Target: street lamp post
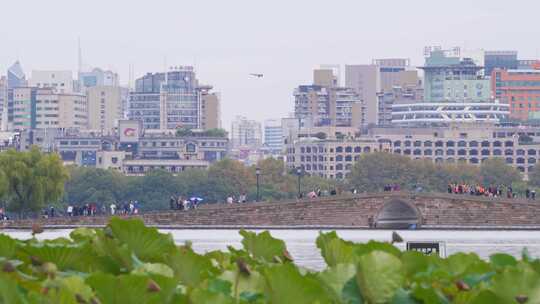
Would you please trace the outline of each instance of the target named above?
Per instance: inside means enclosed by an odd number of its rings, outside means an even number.
[[[302,171],[301,167],[298,167],[296,172],[298,176],[298,197],[300,200],[301,196],[301,181]]]
[[[258,202],[260,199],[260,187],[259,178],[261,174],[261,172],[260,168],[257,167],[256,170],[256,184],[257,190],[256,201]]]

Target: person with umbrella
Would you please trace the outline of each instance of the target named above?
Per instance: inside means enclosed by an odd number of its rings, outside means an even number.
[[[203,201],[203,199],[199,197],[195,196],[190,198],[191,206],[192,204],[193,209],[197,209],[198,204]]]

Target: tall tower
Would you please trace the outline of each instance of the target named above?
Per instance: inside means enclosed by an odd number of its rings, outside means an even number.
[[[78,41],[78,78],[80,78],[80,74],[82,71],[83,62],[82,59],[82,52],[80,38],[79,36]]]

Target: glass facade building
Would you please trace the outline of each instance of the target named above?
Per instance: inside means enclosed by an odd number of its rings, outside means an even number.
[[[191,129],[196,129],[201,128],[201,91],[194,71],[192,67],[180,67],[166,73],[160,73],[148,74],[136,80],[135,91],[130,93],[128,116],[131,119],[142,121],[144,129],[175,129],[180,127]]]
[[[518,69],[518,55],[517,51],[486,51],[484,57],[485,71],[485,75],[490,76],[495,68],[507,70],[512,69]]]

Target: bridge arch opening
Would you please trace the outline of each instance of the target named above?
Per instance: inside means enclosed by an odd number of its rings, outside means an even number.
[[[421,223],[421,215],[417,208],[412,204],[400,199],[392,199],[385,203],[379,210],[375,219],[375,228],[400,229],[406,229],[412,227],[419,227]]]

